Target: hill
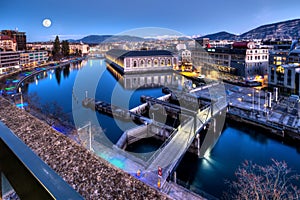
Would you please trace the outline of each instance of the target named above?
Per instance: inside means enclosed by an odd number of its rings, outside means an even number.
[[[115,35],[117,36],[109,35],[89,35],[81,39],[75,40],[70,39],[69,42],[82,42],[88,44],[99,44],[103,42],[112,42],[129,41],[135,41],[133,42],[139,41],[143,41],[146,39],[139,37],[124,35]]]
[[[296,39],[300,37],[300,19],[293,19],[295,20],[291,20],[270,24],[264,25],[249,31],[240,35],[241,38],[246,39]]]
[[[290,20],[269,24],[260,26],[256,28],[242,34],[238,36],[224,31],[212,34],[206,35],[199,38],[210,38],[210,40],[237,40],[258,39],[264,39],[262,40],[271,39],[296,39],[300,38],[300,19],[292,19],[294,20]]]
[[[212,34],[209,34],[204,36],[198,37],[201,38],[209,38],[211,40],[234,40],[236,37],[236,35],[223,31],[221,32],[216,33]]]

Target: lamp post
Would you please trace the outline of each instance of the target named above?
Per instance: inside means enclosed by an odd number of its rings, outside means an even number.
[[[23,110],[23,99],[22,94],[21,87],[19,87],[18,90],[21,96],[21,106]]]
[[[260,92],[262,91],[258,90],[258,111],[260,111]]]
[[[254,87],[252,90],[252,115],[254,118],[254,109],[255,111],[254,106]]]
[[[92,151],[93,151],[92,144],[92,136],[91,125],[91,121],[89,121],[89,123],[82,127],[77,129],[77,131],[79,131],[87,127],[88,127],[89,139],[89,150]]]

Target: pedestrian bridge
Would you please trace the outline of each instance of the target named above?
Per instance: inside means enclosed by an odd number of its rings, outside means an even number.
[[[198,111],[194,116],[189,116],[189,118],[180,125],[170,136],[159,149],[153,155],[147,162],[148,166],[146,168],[147,171],[154,171],[158,169],[158,167],[162,168],[163,173],[161,179],[161,185],[164,184],[169,175],[171,175],[190,146],[197,138],[196,143],[198,150],[198,156],[202,157],[213,148],[219,136],[220,132],[216,132],[216,116],[218,116],[225,112],[227,105],[226,101],[218,101],[203,109]],[[200,141],[200,135],[201,130],[208,128],[208,124],[210,124],[214,130],[210,133],[206,134],[203,140],[205,141]]]

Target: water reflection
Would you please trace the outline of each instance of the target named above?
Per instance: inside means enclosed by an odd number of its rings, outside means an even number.
[[[195,84],[194,87],[199,86],[200,83],[197,82],[193,83],[183,76],[173,71],[160,71],[148,73],[123,74],[118,71],[108,64],[107,65],[107,69],[122,86],[124,89],[128,90],[132,90],[144,88],[157,88],[164,87],[164,86],[179,90],[187,89],[191,89],[193,84]],[[191,83],[189,84],[186,83]]]
[[[210,155],[203,159],[199,159],[194,155],[190,153],[186,154],[177,169],[178,179],[180,179],[179,183],[197,193],[201,193],[204,191],[217,197],[220,198],[222,195],[228,188],[224,181],[227,180],[231,180],[235,179],[234,173],[244,160],[249,160],[260,165],[266,165],[271,163],[271,157],[279,161],[286,161],[289,167],[299,173],[300,173],[300,162],[299,164],[300,154],[299,147],[291,146],[274,139],[270,138],[263,134],[262,130],[251,127],[239,126],[235,123],[229,123],[226,127],[214,148],[211,152]]]
[[[69,65],[63,68],[63,76],[64,78],[68,78],[70,74],[70,65]]]
[[[55,77],[58,85],[60,85],[61,79],[61,68],[56,68],[55,71]]]

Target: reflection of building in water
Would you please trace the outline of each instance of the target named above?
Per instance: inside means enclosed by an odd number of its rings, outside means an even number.
[[[111,73],[119,82],[125,89],[131,89],[146,88],[165,87],[163,86],[172,87],[181,87],[187,79],[182,76],[171,71],[156,72],[150,73],[146,73],[124,74],[122,75],[118,70],[114,69],[111,65],[107,64],[107,68]]]
[[[177,56],[172,53],[172,52],[164,50],[155,50],[133,51],[129,51],[118,49],[112,49],[106,53],[106,60],[114,67],[122,73],[135,73],[159,71],[164,71],[171,70],[177,67]]]

